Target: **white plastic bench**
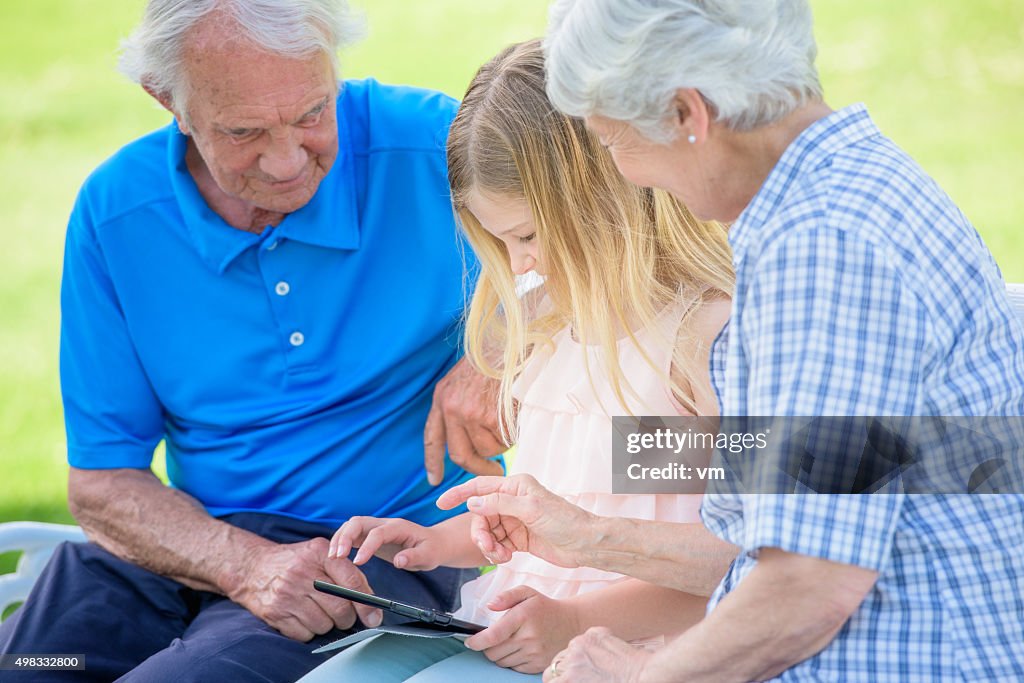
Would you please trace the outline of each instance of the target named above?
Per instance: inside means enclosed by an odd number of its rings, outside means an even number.
[[[0,553],[13,552],[21,552],[16,571],[5,575],[0,575],[0,618],[9,606],[23,601],[55,549],[61,542],[68,541],[81,542],[87,539],[79,527],[70,525],[33,522],[12,522],[0,525]]]
[[[1007,289],[1008,297],[1014,309],[1023,322],[1024,320],[1024,283],[1007,283]]]
[[[55,549],[62,541],[85,541],[85,535],[78,526],[28,522],[0,523],[0,553],[18,551],[22,553],[15,573],[0,575],[0,617],[9,606],[23,601]],[[1020,319],[1024,323],[1024,283],[1009,283],[1007,287],[1009,299]]]

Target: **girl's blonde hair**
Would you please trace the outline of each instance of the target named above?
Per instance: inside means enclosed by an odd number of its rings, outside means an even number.
[[[717,223],[697,221],[685,207],[666,193],[635,186],[620,176],[611,158],[582,121],[557,112],[545,94],[544,60],[540,40],[511,45],[482,67],[471,82],[450,131],[447,146],[449,180],[459,221],[482,266],[467,314],[465,337],[468,358],[486,374],[501,379],[500,417],[506,437],[515,439],[508,426],[515,424],[510,386],[536,347],[551,343],[553,335],[568,324],[579,343],[598,345],[616,397],[624,404],[629,385],[618,364],[617,340],[651,324],[663,308],[684,298],[693,301],[688,316],[705,301],[730,296],[734,279],[725,229]],[[467,198],[476,191],[498,198],[525,199],[531,210],[546,277],[544,286],[549,304],[540,312],[530,312],[518,295],[505,244],[485,230],[466,206]],[[694,411],[691,394],[671,378],[667,378],[679,402]],[[695,369],[676,363],[681,379],[688,382]]]

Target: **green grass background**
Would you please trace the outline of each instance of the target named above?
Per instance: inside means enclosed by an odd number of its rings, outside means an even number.
[[[114,70],[116,45],[141,15],[142,0],[34,0],[2,3],[0,18],[5,40],[0,41],[0,325],[0,522],[17,519],[70,521],[65,502],[65,446],[57,375],[59,314],[58,298],[64,227],[77,188],[89,171],[119,146],[168,120],[140,89],[123,80]],[[866,101],[879,125],[933,174],[976,225],[1010,280],[1024,281],[1024,133],[1024,4],[1017,0],[813,0],[820,51],[819,64],[828,102],[835,107]],[[546,0],[354,0],[366,12],[371,30],[367,41],[342,56],[344,74],[439,88],[458,97],[477,67],[505,44],[541,34],[546,20]]]

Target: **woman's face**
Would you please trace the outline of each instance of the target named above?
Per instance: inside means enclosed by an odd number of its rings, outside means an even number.
[[[483,193],[475,190],[468,195],[466,206],[484,229],[498,239],[505,245],[510,261],[511,270],[518,276],[532,271],[543,277],[544,273],[532,212],[525,199]]]
[[[629,124],[600,116],[590,116],[585,119],[587,126],[598,138],[611,155],[620,173],[628,180],[639,186],[662,189],[669,192],[686,205],[695,216],[702,220],[723,220],[723,216],[715,215],[720,212],[710,199],[708,176],[695,146],[688,142],[685,135],[677,135],[676,139],[664,144],[650,141]]]

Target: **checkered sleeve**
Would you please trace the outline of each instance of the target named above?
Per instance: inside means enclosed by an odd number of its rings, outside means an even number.
[[[793,230],[759,259],[744,320],[751,371],[748,399],[751,414],[767,416],[804,416],[827,415],[876,416],[916,414],[926,353],[926,318],[916,297],[906,290],[899,276],[875,246],[843,230],[820,227]],[[831,494],[816,493],[750,496],[745,513],[744,550],[754,555],[765,546],[880,571],[887,562],[904,496],[900,493],[882,492],[873,494]],[[822,461],[834,454],[820,453]]]
[[[885,568],[890,557],[896,526],[905,497],[902,493],[884,494],[767,494],[748,497],[746,504],[743,550],[755,558],[760,548],[771,547],[798,554],[857,566],[879,572]]]

